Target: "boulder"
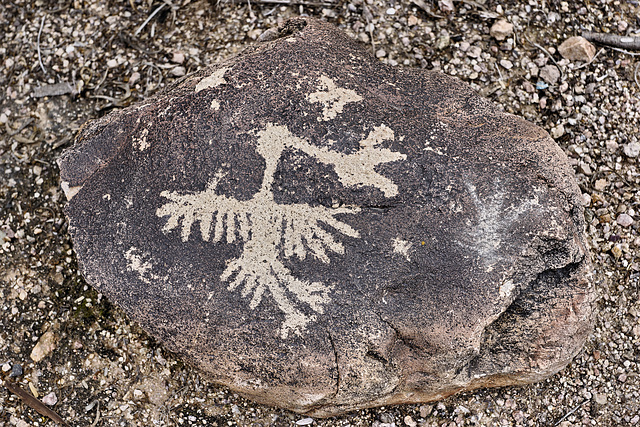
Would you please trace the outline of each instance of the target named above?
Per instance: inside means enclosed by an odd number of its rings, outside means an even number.
[[[588,281],[589,259],[584,237],[580,193],[565,155],[543,129],[501,111],[461,82],[440,73],[386,66],[336,28],[311,18],[292,19],[237,57],[187,76],[144,103],[113,112],[82,127],[75,144],[59,160],[62,185],[69,200],[66,212],[80,268],[86,280],[168,348],[218,382],[253,400],[321,418],[376,405],[434,401],[464,390],[541,381],[563,368],[581,348],[591,326],[593,290]]]

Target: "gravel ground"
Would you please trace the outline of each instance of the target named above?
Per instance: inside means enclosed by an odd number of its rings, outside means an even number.
[[[556,52],[566,38],[587,30],[640,36],[640,8],[636,0],[549,1],[435,0],[400,3],[394,0],[338,0],[290,5],[254,2],[216,3],[204,1],[90,0],[18,1],[0,3],[0,186],[0,372],[2,379],[34,394],[72,426],[218,425],[427,426],[499,425],[504,426],[611,426],[640,424],[640,306],[638,295],[640,272],[640,162],[640,56],[603,47],[591,63],[568,62]],[[207,383],[197,371],[179,361],[133,323],[120,310],[89,287],[79,275],[62,208],[64,202],[55,161],[84,122],[145,98],[181,76],[238,52],[267,29],[299,13],[320,17],[333,23],[367,46],[383,61],[393,65],[437,69],[460,78],[510,112],[521,115],[548,130],[570,157],[583,193],[589,241],[592,247],[598,314],[586,347],[567,368],[542,384],[465,393],[434,404],[412,405],[364,410],[333,419],[316,420],[246,401],[227,389]],[[0,387],[0,426],[54,425],[4,387]],[[514,33],[501,42],[490,34],[491,26],[502,17],[514,25]]]

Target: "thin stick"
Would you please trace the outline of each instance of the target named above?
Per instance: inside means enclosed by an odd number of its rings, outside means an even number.
[[[550,53],[543,47],[537,43],[533,42],[525,36],[526,39],[534,46],[543,51],[556,66],[558,69],[563,78],[564,74],[561,68]]]
[[[39,64],[44,74],[46,75],[47,73],[42,61],[40,43],[41,35],[43,28],[46,16],[46,15],[42,17],[41,23],[38,34],[37,39],[37,49]]]
[[[138,36],[138,35],[142,30],[166,5],[167,4],[163,3],[148,17],[134,33],[134,36]]]
[[[63,426],[68,426],[68,424],[56,413],[47,407],[39,400],[34,397],[20,387],[11,383],[11,382],[5,379],[4,382],[4,386],[12,393],[16,395],[22,399],[24,403],[42,415],[49,418],[53,421]]]
[[[590,61],[579,66],[574,69],[576,70],[589,66],[604,50],[604,48],[601,48],[594,56]]]
[[[608,46],[631,50],[640,50],[640,37],[628,36],[621,36],[613,34],[605,33],[583,32],[581,36],[589,41]]]
[[[556,422],[555,426],[557,426],[569,416],[572,414],[584,405],[587,401],[588,400],[585,400],[563,416],[561,419]]]
[[[610,47],[610,49],[623,53],[628,55],[635,56],[640,56],[640,53],[636,53],[630,52],[627,50],[622,49],[614,47]]]

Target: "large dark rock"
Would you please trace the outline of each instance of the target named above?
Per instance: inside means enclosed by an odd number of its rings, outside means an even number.
[[[564,154],[543,130],[519,118],[501,112],[461,82],[438,73],[387,67],[335,28],[309,18],[289,21],[273,38],[247,50],[242,56],[189,76],[143,104],[114,112],[83,127],[75,146],[60,159],[62,183],[69,199],[67,212],[78,258],[87,281],[117,304],[153,336],[219,382],[252,399],[319,417],[370,406],[436,400],[462,390],[539,381],[562,369],[580,349],[589,330],[593,291],[587,281],[588,261],[578,189]]]

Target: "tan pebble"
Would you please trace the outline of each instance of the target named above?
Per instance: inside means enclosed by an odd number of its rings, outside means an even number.
[[[490,35],[496,39],[496,40],[500,41],[504,40],[512,34],[513,34],[513,25],[504,19],[500,19],[494,23],[490,30]]]
[[[417,425],[416,421],[410,416],[408,415],[404,417],[404,422],[407,426],[412,427],[416,427]]]
[[[29,357],[35,362],[39,362],[50,354],[56,347],[57,337],[53,331],[48,331],[42,335],[33,349]]]
[[[575,37],[571,37],[564,41],[558,48],[560,55],[564,58],[573,61],[578,61],[589,62],[594,58],[596,51],[596,47],[584,38],[579,36]]]
[[[598,191],[602,191],[607,187],[608,183],[609,182],[605,179],[599,179],[595,181],[594,188]]]

